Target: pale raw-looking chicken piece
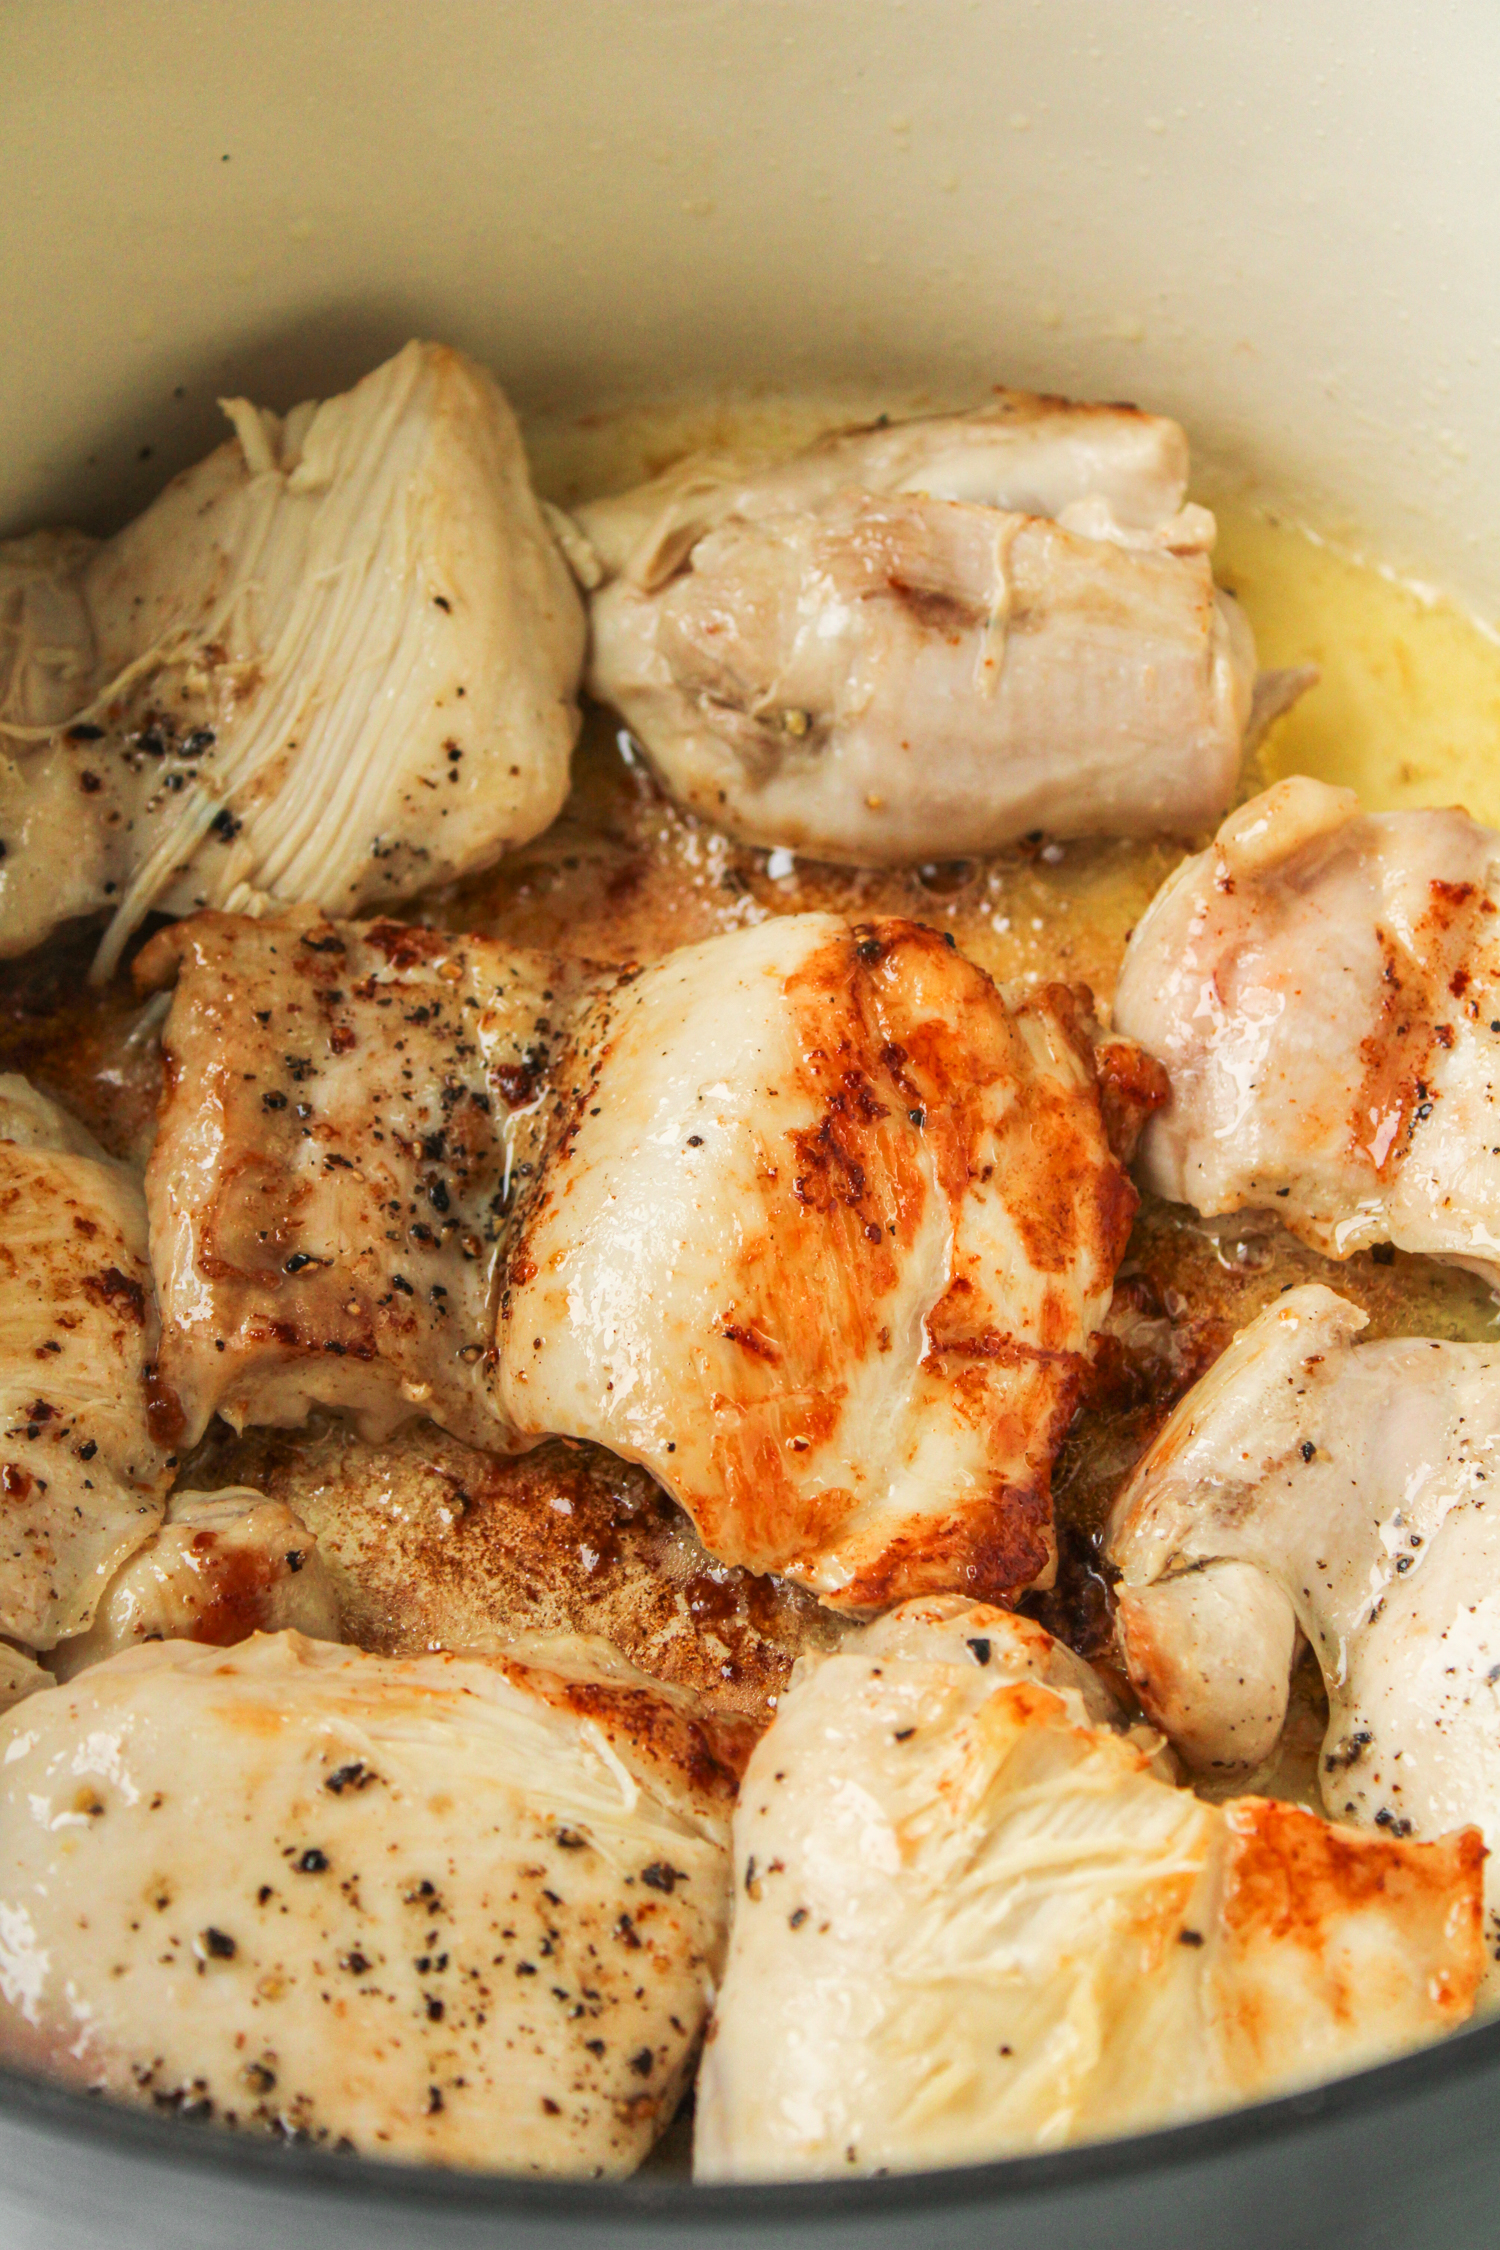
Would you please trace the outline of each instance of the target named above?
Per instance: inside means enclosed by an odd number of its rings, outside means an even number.
[[[952,1600],[909,1602],[834,1655],[805,1658],[746,1772],[735,1821],[733,1921],[729,1961],[699,2079],[694,2174],[704,2180],[848,2175],[971,2162],[1147,2129],[1353,2070],[1456,2027],[1470,2015],[1481,1963],[1481,1840],[1472,1829],[1434,1845],[1365,1836],[1297,1807],[1248,1796],[1211,1806],[1163,1777],[1158,1735],[1123,1728],[1089,1668],[1027,1619]]]
[[[299,1424],[315,1402],[346,1411],[373,1440],[423,1413],[475,1444],[504,1450],[510,1440],[489,1396],[500,1222],[513,1179],[526,1173],[541,1124],[539,1082],[576,973],[541,955],[391,922],[333,924],[311,911],[269,922],[207,913],[159,932],[136,961],[140,984],[176,984],[162,1036],[166,1083],[147,1179],[152,1258],[164,1316],[160,1373],[185,1413],[184,1444],[197,1442],[215,1411],[232,1423]]]
[[[178,1417],[156,1378],[158,1323],[148,1256],[145,1202],[136,1176],[105,1155],[80,1124],[16,1075],[0,1076],[0,1632],[38,1650],[85,1628],[112,1573],[158,1524],[171,1474]]]
[[[1388,1241],[1500,1280],[1500,837],[1455,809],[1362,814],[1354,793],[1295,776],[1236,810],[1208,850],[1185,863],[1160,891],[1131,938],[1114,1000],[1114,1024],[1167,1066],[1173,1098],[1144,1134],[1139,1175],[1156,1193],[1210,1215],[1262,1207],[1322,1253],[1337,1258]]]
[[[240,400],[225,402],[235,438],[173,482],[141,518],[102,545],[72,533],[32,535],[0,552],[0,954],[26,951],[68,918],[113,909],[96,967],[106,974],[148,911],[308,902],[341,913],[482,867],[548,826],[566,795],[585,627],[577,593],[532,492],[516,421],[490,376],[452,350],[414,342],[344,395],[279,416]]]
[[[88,1631],[59,1643],[49,1659],[53,1676],[66,1681],[88,1666],[144,1641],[185,1640],[226,1648],[260,1633],[295,1630],[311,1639],[340,1640],[340,1608],[333,1581],[314,1536],[285,1503],[246,1487],[211,1492],[177,1491],[170,1498],[163,1524],[124,1565],[107,1586]]]
[[[878,1608],[910,1592],[959,1589],[997,1598],[1046,1578],[1054,1563],[1049,1469],[1075,1403],[1137,1203],[1106,1126],[1126,1153],[1141,1115],[1162,1092],[1154,1065],[1122,1042],[1095,1046],[1085,1005],[1065,986],[1041,987],[1013,1011],[987,976],[933,931],[899,919],[851,926],[832,914],[802,914],[710,940],[619,978],[587,1007],[556,1066],[548,1148],[517,1221],[499,1327],[499,1399],[518,1432],[586,1437],[645,1467],[691,1514],[708,1549],[724,1561],[790,1576],[841,1608]]]
[[[1010,392],[982,411],[837,433],[779,465],[753,455],[695,455],[647,486],[582,508],[578,520],[594,552],[589,691],[621,711],[674,795],[744,841],[862,865],[898,864],[988,851],[1030,832],[1132,834],[1200,828],[1230,804],[1256,694],[1253,638],[1238,606],[1212,583],[1213,516],[1186,501],[1188,446],[1178,425],[1122,407],[1083,406]],[[1304,685],[1302,676],[1268,679],[1261,696],[1262,719]]]
[[[1142,1703],[1193,1767],[1226,1774],[1253,1770],[1273,1755],[1286,1717],[1290,1673],[1302,1636],[1313,1645],[1330,1701],[1319,1779],[1329,1813],[1391,1836],[1438,1837],[1470,1821],[1500,1850],[1500,1348],[1405,1337],[1353,1345],[1367,1316],[1317,1283],[1288,1292],[1247,1327],[1181,1404],[1119,1497],[1108,1552],[1120,1571],[1118,1622],[1125,1658]],[[1500,1861],[1492,1857],[1488,1889],[1490,1951],[1500,1939]]]
[[[625,2174],[639,2162],[676,2108],[723,1957],[735,1738],[595,1645],[566,1643],[529,1663],[449,1654],[394,1660],[279,1633],[224,1650],[168,1641],[118,1654],[0,1719],[0,2056],[147,2104],[369,2154],[538,2174]]]

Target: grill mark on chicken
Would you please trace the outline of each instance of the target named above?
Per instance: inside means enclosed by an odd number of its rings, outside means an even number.
[[[1131,1162],[1141,1133],[1149,1119],[1170,1100],[1170,1083],[1163,1065],[1131,1040],[1096,1037],[1092,1044],[1104,1125],[1111,1148],[1123,1164]]]
[[[910,616],[921,631],[942,636],[957,645],[960,637],[983,623],[985,613],[974,604],[954,594],[904,582],[899,576],[892,574],[885,579],[886,589],[900,607]]]
[[[1427,1090],[1417,1074],[1424,1068],[1432,1046],[1432,1026],[1420,1019],[1421,1002],[1427,998],[1419,965],[1379,927],[1375,933],[1383,962],[1377,1026],[1358,1046],[1365,1074],[1355,1094],[1351,1118],[1351,1139],[1378,1175],[1387,1177],[1406,1155],[1417,1106]],[[1408,981],[1416,987],[1415,995],[1407,991]]]
[[[60,1643],[51,1660],[57,1677],[63,1680],[127,1647],[148,1641],[189,1640],[202,1645],[231,1647],[258,1633],[294,1629],[316,1639],[339,1639],[338,1601],[315,1537],[284,1503],[243,1488],[212,1495],[181,1489],[173,1493],[164,1523],[120,1569],[106,1588],[89,1631]]]
[[[695,1708],[685,1699],[673,1701],[647,1686],[625,1687],[608,1680],[571,1677],[550,1671],[541,1657],[526,1663],[524,1676],[530,1689],[551,1705],[599,1725],[607,1735],[629,1740],[633,1759],[662,1775],[684,1777],[698,1796],[728,1811],[735,1802],[741,1778],[759,1730],[738,1715]],[[636,1909],[635,1921],[647,1918],[649,1906]]]
[[[1479,1936],[1485,1844],[1477,1827],[1459,1828],[1450,1840],[1455,1867],[1443,1870],[1435,1887],[1432,1865],[1398,1843],[1319,1821],[1310,1821],[1299,1809],[1265,1800],[1249,1799],[1230,1814],[1238,1848],[1231,1850],[1221,1911],[1227,1933],[1265,1935],[1280,1943],[1293,1942],[1318,1955],[1325,1955],[1337,1911],[1385,1900],[1399,1914],[1404,1898],[1433,1891],[1452,1897],[1452,1909],[1474,1944]]]
[[[264,1629],[268,1593],[278,1577],[266,1558],[242,1549],[222,1547],[218,1534],[204,1530],[194,1535],[191,1544],[193,1565],[202,1573],[208,1594],[190,1637],[203,1644],[228,1647],[248,1637],[252,1632]]]
[[[136,1326],[144,1327],[146,1320],[146,1290],[141,1280],[121,1273],[117,1267],[111,1266],[99,1274],[83,1274],[80,1286],[91,1303],[106,1309],[122,1308],[126,1317]],[[95,1222],[75,1217],[73,1224],[76,1231],[94,1231]]]

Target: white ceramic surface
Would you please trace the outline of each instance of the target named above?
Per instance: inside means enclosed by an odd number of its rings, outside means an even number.
[[[1318,524],[1500,616],[1500,543],[1489,535],[1500,478],[1500,157],[1500,11],[1486,0],[1262,0],[1261,6],[1094,0],[209,0],[5,0],[0,9],[0,293],[0,526],[116,519],[217,436],[213,392],[245,387],[278,404],[344,383],[415,330],[452,338],[492,362],[524,410],[714,383],[882,379],[963,391],[1000,379],[1150,401]]]

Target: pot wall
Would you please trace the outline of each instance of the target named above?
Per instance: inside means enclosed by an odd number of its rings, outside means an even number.
[[[450,337],[492,363],[525,409],[709,384],[883,379],[967,394],[998,378],[1159,405],[1308,519],[1500,616],[1500,544],[1488,536],[1500,479],[1500,158],[1495,141],[1500,12],[1478,0],[1425,9],[1408,0],[1271,0],[1255,9],[1038,0],[467,0],[421,9],[397,0],[11,0],[0,19],[0,267],[8,345],[0,380],[0,525],[117,520],[220,434],[212,394],[231,386],[279,403],[343,385],[415,330]]]

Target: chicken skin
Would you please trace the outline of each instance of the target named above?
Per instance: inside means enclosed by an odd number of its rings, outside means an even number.
[[[1464,2022],[1481,1970],[1481,1841],[1474,1830],[1426,1845],[1330,1826],[1303,1808],[1248,1796],[1215,1806],[1170,1783],[1150,1729],[1125,1730],[1096,1677],[1034,1622],[952,1598],[908,1602],[830,1655],[806,1657],[747,1770],[735,1819],[733,1920],[729,1958],[699,2081],[694,2174],[701,2180],[853,2175],[977,2161],[1143,2129],[1283,2091],[1390,2055]]]
[[[1229,806],[1255,697],[1255,654],[1248,624],[1211,578],[1212,515],[1185,502],[1188,448],[1178,425],[1137,412],[1006,393],[985,410],[838,433],[779,465],[750,456],[694,456],[650,484],[579,512],[595,557],[589,690],[621,711],[672,793],[741,840],[861,865],[909,863],[991,850],[1028,833],[1135,835],[1200,827]]]
[[[1114,1002],[1114,1024],[1167,1066],[1173,1097],[1143,1137],[1140,1176],[1156,1193],[1209,1214],[1265,1208],[1310,1245],[1335,1259],[1386,1242],[1469,1268],[1500,1287],[1500,918],[1500,838],[1458,810],[1362,814],[1353,793],[1296,776],[1235,811],[1209,850],[1186,862],[1160,891],[1130,939]]]
[[[1500,1348],[1405,1337],[1355,1345],[1366,1315],[1317,1283],[1287,1292],[1248,1326],[1183,1401],[1118,1499],[1108,1552],[1121,1573],[1118,1618],[1123,1651],[1140,1701],[1194,1767],[1226,1774],[1251,1771],[1273,1754],[1286,1716],[1289,1678],[1300,1638],[1311,1642],[1330,1698],[1319,1780],[1330,1814],[1389,1836],[1435,1838],[1471,1821],[1500,1849],[1500,1736],[1496,1724],[1500,1655]],[[1488,1951],[1500,1943],[1500,1878],[1488,1876]]]
[[[0,2056],[156,2107],[374,2155],[542,2174],[630,2172],[673,2114],[723,1956],[736,1736],[593,1646],[565,1644],[530,1662],[445,1654],[392,1660],[279,1632],[227,1650],[171,1640],[119,1653],[0,1717]]]
[[[344,395],[279,417],[239,399],[225,404],[235,438],[174,482],[137,522],[101,545],[72,534],[37,534],[0,552],[0,954],[24,952],[70,917],[112,911],[96,970],[107,975],[148,911],[311,902],[339,914],[481,867],[548,826],[566,793],[585,629],[579,600],[532,492],[515,419],[490,376],[456,353],[415,342]]]

